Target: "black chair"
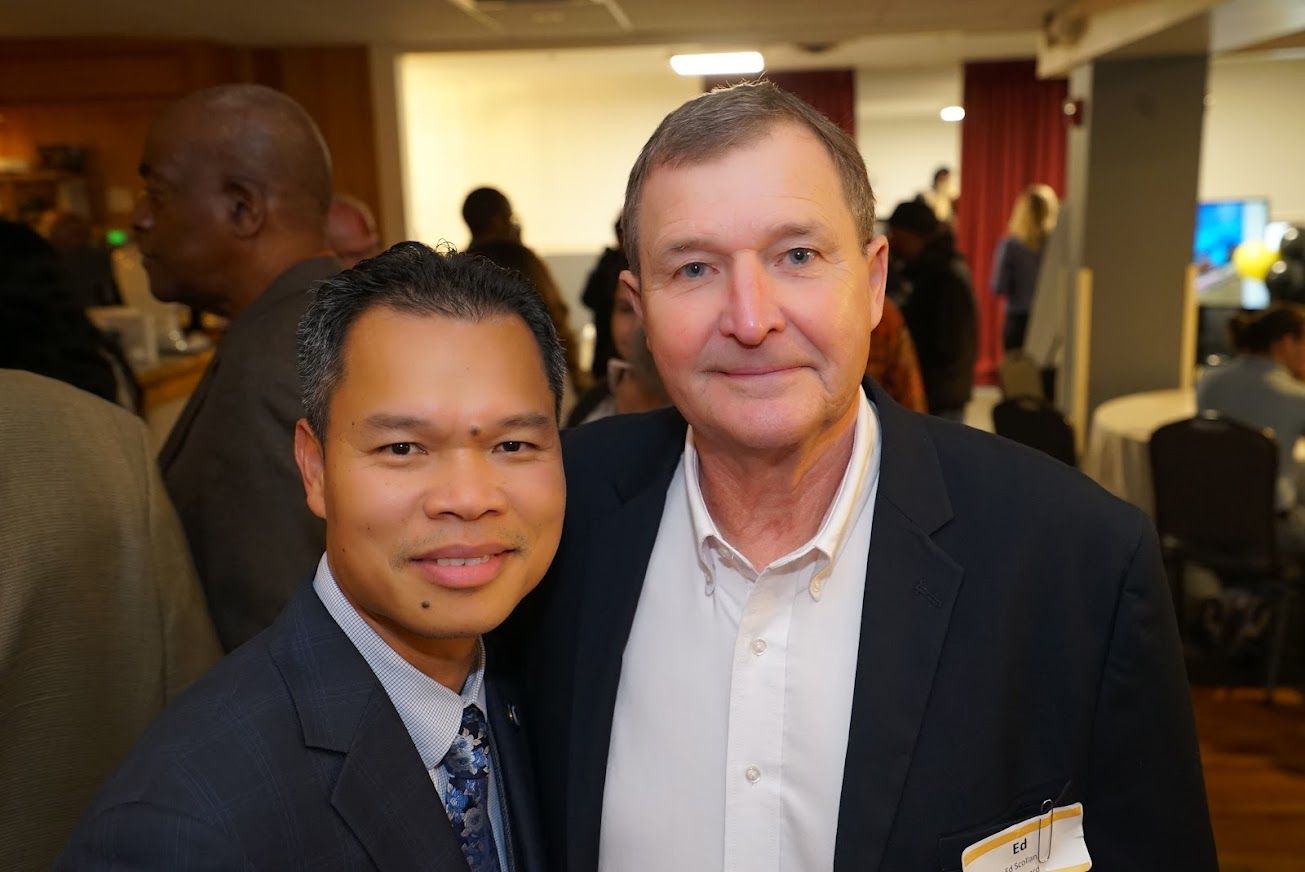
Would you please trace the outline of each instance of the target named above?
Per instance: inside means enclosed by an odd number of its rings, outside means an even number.
[[[1060,412],[1044,399],[1034,396],[1018,396],[1003,401],[995,406],[992,413],[995,431],[999,435],[1041,451],[1071,466],[1077,466],[1074,432]]]
[[[1277,682],[1291,605],[1294,600],[1297,566],[1282,559],[1277,543],[1275,501],[1278,459],[1276,441],[1267,433],[1211,413],[1163,426],[1153,433],[1149,446],[1156,522],[1164,555],[1174,581],[1174,603],[1181,627],[1185,626],[1185,595],[1184,572],[1187,563],[1198,563],[1217,573],[1226,586],[1250,588],[1277,598],[1277,618],[1267,665],[1266,697],[1269,702]]]

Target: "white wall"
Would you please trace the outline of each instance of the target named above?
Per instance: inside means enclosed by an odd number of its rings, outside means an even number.
[[[466,193],[482,184],[498,188],[509,197],[522,224],[524,242],[544,255],[577,254],[597,255],[614,240],[613,225],[621,207],[628,172],[640,148],[666,113],[700,91],[700,81],[674,75],[659,52],[649,59],[645,71],[604,68],[597,75],[585,68],[613,50],[521,53],[463,55],[408,54],[400,60],[400,98],[404,108],[405,184],[408,231],[416,238],[429,242],[443,238],[463,247],[469,238],[459,210]]]
[[[612,226],[622,205],[628,172],[641,146],[667,112],[701,92],[700,79],[678,77],[668,69],[664,47],[449,54],[411,53],[397,56],[397,95],[402,171],[402,207],[408,236],[432,244],[444,239],[461,248],[469,241],[459,210],[466,193],[482,184],[499,188],[510,198],[523,227],[523,240],[548,261],[570,306],[575,327],[587,322],[590,312],[577,302],[588,267],[614,238]],[[938,119],[941,106],[960,102],[961,77],[959,64],[916,70],[861,70],[857,80],[858,140],[885,217],[898,201],[911,198],[930,183],[935,167],[946,163],[959,172],[959,126]]]
[[[952,167],[954,181],[960,183],[960,124],[941,121],[938,113],[943,106],[961,103],[962,79],[960,64],[913,70],[862,69],[857,71],[856,92],[857,141],[863,155],[878,202],[878,212],[885,218],[897,203],[914,197],[930,185],[934,171],[943,164]]]
[[[1269,197],[1271,218],[1305,223],[1305,161],[1301,160],[1305,142],[1305,112],[1302,101],[1305,90],[1305,59],[1298,55],[1284,59],[1269,56],[1225,57],[1212,61],[1208,87],[1208,102],[1204,123],[1199,188],[1201,200],[1263,196]]]

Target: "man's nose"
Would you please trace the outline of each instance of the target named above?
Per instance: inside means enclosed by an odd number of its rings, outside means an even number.
[[[757,346],[772,332],[782,331],[786,323],[774,280],[755,255],[749,254],[735,258],[731,265],[727,302],[721,318],[721,332],[746,346]]]
[[[455,452],[446,462],[434,465],[423,502],[424,513],[432,519],[449,518],[471,521],[501,513],[506,510],[506,501],[497,472],[488,454],[479,448]]]

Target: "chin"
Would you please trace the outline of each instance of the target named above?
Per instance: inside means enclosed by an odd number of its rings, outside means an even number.
[[[468,598],[437,596],[429,597],[430,609],[417,608],[412,614],[411,630],[427,638],[471,638],[490,632],[506,620],[515,603],[503,603],[501,598],[488,591],[479,591],[477,596]]]

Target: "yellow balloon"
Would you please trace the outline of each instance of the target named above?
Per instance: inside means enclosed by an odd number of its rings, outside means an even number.
[[[1238,274],[1244,278],[1264,281],[1270,268],[1278,258],[1278,252],[1269,249],[1261,240],[1251,240],[1242,243],[1233,251],[1232,260]]]

